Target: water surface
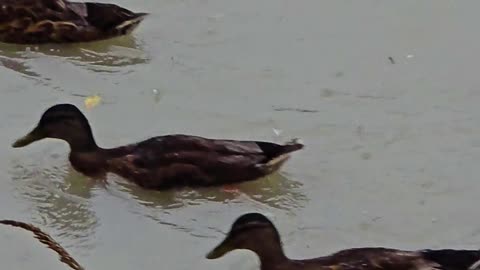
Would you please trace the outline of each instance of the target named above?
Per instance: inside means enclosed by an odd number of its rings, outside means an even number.
[[[479,105],[480,96],[478,18],[479,2],[438,0],[418,1],[281,0],[243,1],[207,0],[195,1],[117,0],[124,7],[153,13],[131,37],[90,44],[62,46],[0,46],[0,75],[2,83],[0,105],[0,216],[31,222],[52,234],[88,269],[255,269],[256,258],[247,252],[235,252],[221,260],[207,261],[203,257],[223,236],[235,218],[246,211],[260,211],[273,219],[281,232],[289,255],[296,258],[316,256],[347,247],[375,245],[403,248],[449,247],[472,248],[480,246],[480,216],[477,210],[480,172]],[[280,173],[257,182],[240,185],[238,193],[227,193],[220,188],[158,192],[145,191],[113,176],[109,177],[110,185],[106,188],[75,172],[68,164],[66,144],[52,139],[21,149],[11,149],[11,143],[30,129],[47,107],[60,102],[71,102],[85,110],[100,146],[111,147],[162,134],[183,133],[219,138],[270,140],[280,143],[299,136],[306,144],[305,150],[295,154]],[[51,252],[43,248],[25,232],[1,227],[0,232],[0,255],[4,269],[66,269]],[[101,95],[102,104],[87,111],[83,101],[90,95]]]

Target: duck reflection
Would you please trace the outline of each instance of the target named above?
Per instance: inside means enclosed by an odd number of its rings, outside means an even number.
[[[215,187],[192,189],[182,189],[170,191],[156,191],[143,189],[135,185],[122,181],[118,182],[122,190],[127,193],[136,201],[140,204],[149,207],[164,209],[169,209],[180,208],[191,205],[198,205],[205,201],[225,203],[234,202],[246,199],[274,208],[288,210],[301,207],[307,198],[299,190],[301,183],[289,179],[280,173],[276,173],[255,181],[248,182],[226,187]]]
[[[300,191],[301,183],[290,179],[282,173],[276,173],[255,181],[247,182],[227,187],[213,187],[192,189],[186,188],[164,191],[147,190],[120,179],[110,175],[109,185],[114,184],[117,188],[109,189],[112,195],[119,197],[127,202],[128,211],[134,214],[151,220],[156,223],[170,227],[174,230],[187,233],[194,237],[205,238],[215,237],[218,232],[217,228],[211,224],[211,216],[226,211],[237,211],[245,207],[251,208],[253,203],[255,208],[267,208],[279,210],[285,212],[292,212],[296,209],[303,207],[307,200],[306,196]],[[231,208],[232,204],[237,206]],[[217,203],[217,205],[210,204]]]
[[[206,220],[201,220],[206,212],[212,212],[211,207],[203,207],[204,203],[215,202],[222,205],[239,204],[255,204],[259,207],[272,208],[288,212],[303,207],[308,198],[300,191],[301,183],[290,179],[284,174],[276,173],[255,181],[247,182],[227,187],[214,187],[194,189],[184,188],[175,190],[159,191],[143,189],[112,174],[108,175],[107,184],[102,180],[91,179],[77,172],[67,165],[46,170],[37,165],[33,167],[28,165],[16,164],[14,168],[13,178],[17,193],[24,199],[30,201],[35,212],[40,219],[42,224],[59,230],[58,236],[63,236],[67,239],[71,239],[71,246],[75,245],[87,248],[92,245],[96,228],[99,224],[98,219],[92,209],[90,199],[94,197],[96,190],[101,190],[102,195],[109,194],[125,202],[119,207],[125,207],[130,213],[150,219],[157,223],[171,227],[176,230],[186,232],[196,237],[208,237],[215,228],[205,227]],[[213,213],[221,208],[214,207]]]
[[[54,167],[51,169],[46,169],[20,164],[16,164],[12,172],[12,179],[14,184],[16,196],[20,196],[23,201],[31,202],[30,211],[34,213],[33,221],[44,226],[48,226],[55,236],[65,238],[67,247],[80,248],[83,250],[89,250],[92,245],[96,228],[98,225],[98,219],[91,208],[91,204],[89,200],[98,184],[92,181],[86,182],[83,176],[68,168],[68,166],[62,167]]]
[[[20,45],[0,43],[0,63],[5,67],[28,76],[41,77],[32,68],[29,64],[31,60],[43,56],[48,56],[61,57],[75,65],[84,67],[90,70],[98,72],[116,72],[115,68],[143,64],[149,62],[149,58],[144,51],[142,43],[137,40],[134,36],[129,35],[108,40],[88,43],[57,44],[29,45]]]

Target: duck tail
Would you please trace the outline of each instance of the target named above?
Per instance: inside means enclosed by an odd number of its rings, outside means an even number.
[[[140,23],[150,14],[146,13],[134,13],[132,17],[124,21],[115,27],[115,28],[117,32],[125,35],[130,33],[137,28]]]
[[[480,251],[476,250],[460,250],[445,249],[441,250],[426,250],[420,251],[424,259],[434,262],[441,266],[441,269],[458,270],[476,270],[480,269]]]
[[[279,156],[272,159],[265,163],[257,165],[265,174],[270,174],[275,172],[279,170],[283,165],[290,157],[288,154],[283,154]]]
[[[260,164],[255,165],[260,169],[264,173],[269,174],[279,170],[282,165],[290,158],[290,153],[302,149],[304,146],[302,142],[298,139],[294,139],[287,142],[283,145],[276,144],[267,142],[257,142],[257,144],[262,150],[266,154],[267,158]]]
[[[35,238],[57,253],[60,257],[60,261],[66,264],[70,267],[75,270],[85,270],[66,250],[49,235],[33,225],[18,221],[12,220],[0,220],[0,224],[8,225],[9,226],[18,227],[31,232],[34,234]]]
[[[304,144],[303,143],[300,139],[296,138],[295,138],[290,141],[286,142],[282,147],[282,154],[285,154],[300,150],[304,148]]]

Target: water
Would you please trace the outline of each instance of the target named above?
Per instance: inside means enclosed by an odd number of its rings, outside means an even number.
[[[475,248],[480,246],[480,216],[477,211],[480,168],[476,163],[480,158],[479,119],[480,82],[478,72],[480,40],[477,36],[479,2],[438,0],[422,1],[349,1],[287,0],[239,1],[209,0],[193,1],[117,0],[118,4],[139,11],[148,11],[152,14],[131,37],[86,45],[25,47],[1,45],[0,154],[0,216],[31,222],[49,232],[89,269],[256,269],[256,257],[246,252],[235,252],[221,260],[207,261],[203,256],[219,242],[235,218],[248,211],[259,211],[271,217],[280,230],[289,256],[299,258],[322,255],[342,248],[376,245],[403,248]],[[281,173],[260,181],[241,185],[239,194],[226,193],[219,188],[162,192],[144,191],[113,176],[109,177],[110,184],[106,189],[72,170],[67,161],[67,145],[58,141],[46,140],[22,149],[11,149],[11,142],[32,128],[46,108],[58,102],[71,102],[85,110],[100,145],[108,147],[129,143],[160,134],[182,133],[221,138],[271,140],[279,143],[299,136],[306,144],[306,149],[293,155]],[[22,231],[1,227],[0,232],[0,258],[5,269],[66,269],[55,256]],[[103,103],[90,110],[85,109],[84,99],[92,95],[100,95]]]

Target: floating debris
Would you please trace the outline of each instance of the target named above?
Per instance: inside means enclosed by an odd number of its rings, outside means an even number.
[[[345,75],[343,71],[337,71],[334,75],[334,77],[339,78],[343,77]]]
[[[283,131],[279,129],[273,128],[272,129],[274,134],[278,137],[283,133]]]
[[[225,16],[225,14],[221,13],[213,15],[207,17],[207,20],[210,22],[216,22],[222,20]]]
[[[154,102],[158,104],[160,101],[162,97],[162,93],[157,89],[152,89],[153,96],[154,98]]]
[[[93,95],[95,96],[89,96],[85,98],[84,102],[85,106],[87,109],[91,109],[95,107],[101,102],[102,98],[98,95]]]
[[[319,112],[319,110],[311,109],[294,108],[290,107],[275,107],[275,106],[273,107],[275,111],[291,111],[303,113],[315,113]]]
[[[393,57],[389,56],[388,59],[389,60],[391,64],[395,64],[395,59],[394,61]]]
[[[60,256],[60,261],[66,264],[70,267],[75,270],[85,270],[65,249],[49,235],[33,225],[18,221],[10,220],[0,220],[0,224],[2,224],[20,228],[29,231],[33,233],[36,239],[38,239],[41,243],[45,244],[48,248],[56,252]]]

